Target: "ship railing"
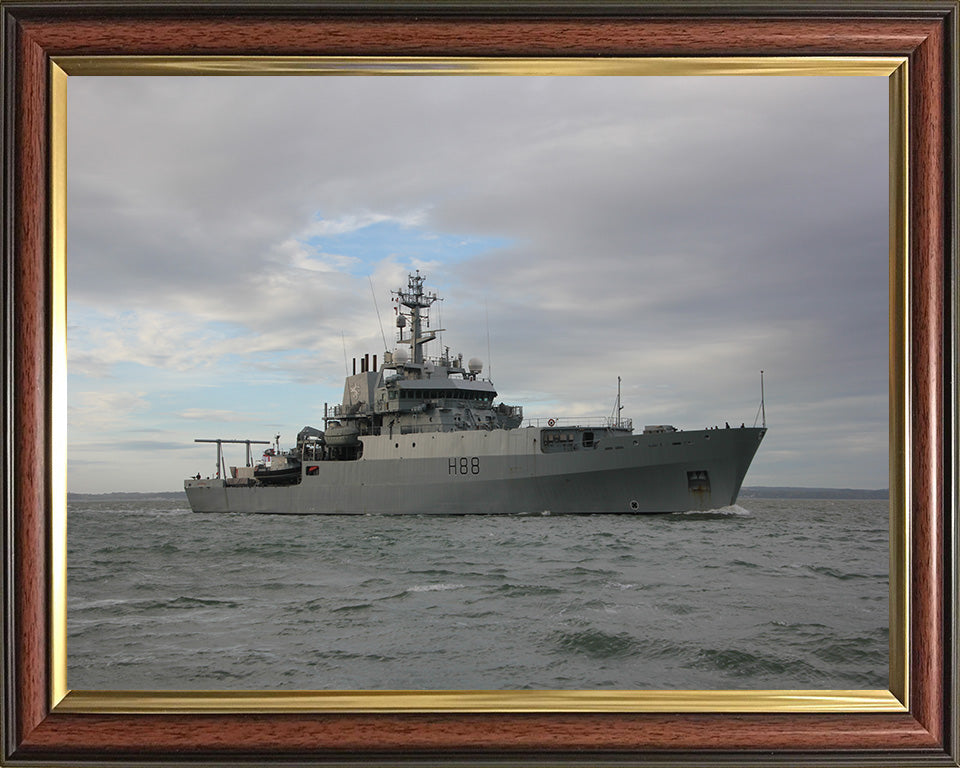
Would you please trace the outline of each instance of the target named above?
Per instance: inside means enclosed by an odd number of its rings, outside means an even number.
[[[345,419],[365,413],[364,409],[361,406],[365,404],[345,405],[339,404],[330,409],[329,417],[333,419]]]
[[[455,367],[453,363],[456,363],[456,358],[452,358],[441,356],[429,356],[425,355],[423,358],[424,363],[429,363],[435,366],[442,367]]]
[[[553,427],[560,427],[590,429],[621,429],[627,431],[632,431],[633,427],[632,419],[628,418],[598,417],[540,417],[527,419],[523,426],[544,428]]]

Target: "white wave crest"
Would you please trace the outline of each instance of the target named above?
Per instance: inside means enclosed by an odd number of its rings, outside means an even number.
[[[445,591],[463,588],[466,585],[460,584],[440,584],[415,585],[407,590],[410,592],[418,592]]]
[[[682,515],[695,515],[702,516],[706,515],[715,516],[731,516],[752,517],[753,513],[737,504],[736,504],[715,509],[707,510],[691,510],[675,514]]]

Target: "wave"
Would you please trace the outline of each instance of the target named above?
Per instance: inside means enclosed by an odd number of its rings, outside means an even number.
[[[845,572],[835,568],[824,566],[806,566],[806,569],[816,574],[828,576],[843,581],[865,579],[888,579],[887,574],[874,574],[852,573]]]
[[[391,584],[389,580],[379,577],[373,577],[364,580],[359,585],[360,587],[367,588],[381,586],[387,586]]]
[[[357,604],[350,604],[330,609],[330,613],[355,612],[373,608],[373,603],[359,603]]]
[[[175,608],[184,607],[196,607],[200,606],[205,607],[240,608],[243,604],[233,600],[209,598],[202,598],[186,596],[180,596],[166,602],[163,607]]]
[[[888,662],[886,638],[854,637],[825,643],[812,649],[812,654],[818,658],[830,664],[849,664],[860,665],[869,664],[879,666]]]
[[[442,583],[440,584],[434,584],[418,585],[408,588],[407,592],[417,593],[421,592],[444,591],[459,589],[463,589],[465,585],[461,584],[452,584]]]
[[[562,594],[566,591],[555,587],[543,585],[509,584],[505,584],[496,588],[497,594],[509,597],[539,596],[548,595]]]
[[[783,655],[775,657],[757,653],[752,653],[745,650],[729,649],[703,649],[697,653],[697,658],[690,666],[701,668],[712,668],[729,676],[739,678],[760,678],[789,674],[814,679],[817,672],[811,665],[799,659]]]
[[[242,603],[228,599],[203,598],[186,596],[179,596],[171,598],[141,598],[125,599],[121,598],[96,600],[87,602],[74,600],[70,601],[69,608],[71,612],[77,612],[108,609],[114,611],[143,611],[190,608],[208,608],[212,607],[228,609],[234,609],[243,607]]]
[[[692,510],[672,513],[671,517],[693,517],[697,518],[702,517],[706,518],[717,517],[753,517],[754,515],[751,511],[737,504],[709,510]]]
[[[111,556],[119,554],[129,554],[133,552],[146,552],[164,554],[175,554],[183,551],[175,544],[168,541],[161,543],[153,541],[142,543],[121,543],[105,546],[92,550],[93,555]],[[97,561],[100,562],[114,562],[112,561]]]
[[[556,649],[566,654],[583,655],[596,659],[623,658],[631,656],[638,652],[641,644],[638,640],[625,632],[611,633],[592,628],[586,630],[570,632],[564,631],[555,633],[553,640]]]
[[[447,576],[456,574],[457,572],[441,568],[435,569],[413,570],[407,570],[406,573],[413,576]]]

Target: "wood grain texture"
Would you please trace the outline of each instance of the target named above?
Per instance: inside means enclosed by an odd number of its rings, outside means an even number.
[[[219,16],[141,16],[124,9],[96,18],[66,8],[53,13],[22,12],[16,54],[18,76],[16,268],[17,333],[16,368],[16,465],[17,759],[157,758],[175,752],[195,759],[266,754],[296,758],[343,756],[373,760],[387,756],[444,758],[506,756],[567,758],[661,753],[755,755],[773,752],[840,755],[849,760],[882,754],[945,763],[943,722],[945,716],[943,634],[945,416],[944,303],[946,232],[944,83],[947,39],[942,18],[888,14],[882,18],[652,18],[628,17],[457,18],[387,14],[363,17],[323,14]],[[114,716],[49,714],[46,699],[45,528],[47,496],[44,472],[46,409],[46,262],[45,258],[46,58],[51,55],[135,54],[384,55],[647,55],[866,54],[911,56],[911,151],[912,293],[913,459],[912,712],[904,715],[372,715]]]
[[[46,302],[47,298],[46,199],[45,60],[42,48],[22,39],[16,51],[19,88],[16,130],[17,139],[15,171],[18,196],[14,232],[17,254],[14,267],[14,289],[17,299],[14,315],[13,359],[14,413],[14,502],[18,517],[14,541],[15,571],[15,611],[19,621],[16,635],[17,700],[17,733],[22,741],[47,715],[46,680],[47,597],[45,516],[46,504],[46,363],[47,341]]]
[[[944,346],[944,283],[945,255],[944,182],[946,147],[944,140],[944,95],[941,78],[925,77],[911,84],[911,162],[913,190],[910,219],[913,225],[911,241],[913,274],[911,315],[913,326],[911,345],[913,402],[912,502],[915,518],[912,558],[913,573],[912,604],[913,639],[911,697],[913,715],[939,740],[943,738],[944,630],[943,601],[943,567],[945,520],[943,513],[943,423],[948,414],[944,409],[944,359],[950,359]],[[915,53],[910,64],[920,72],[942,72],[944,66],[943,31],[937,28]]]
[[[301,19],[227,19],[171,20],[101,19],[24,21],[25,32],[52,55],[108,55],[134,51],[145,54],[371,55],[418,56],[434,55],[561,56],[583,55],[630,56],[641,52],[645,56],[757,54],[812,54],[837,52],[876,55],[912,51],[928,37],[936,24],[930,20],[864,21],[851,36],[849,23],[835,20],[706,19],[693,24],[687,19],[502,20],[448,19],[365,19],[324,17]]]
[[[185,747],[208,754],[270,754],[296,756],[311,753],[409,753],[467,749],[487,754],[506,750],[526,754],[560,751],[627,752],[702,749],[725,751],[764,750],[856,750],[869,743],[873,749],[934,749],[938,744],[911,716],[823,715],[801,717],[784,715],[512,715],[388,715],[108,716],[96,715],[52,716],[24,743],[22,754],[42,757],[52,752],[79,750],[94,741],[103,751],[114,755],[147,754]]]

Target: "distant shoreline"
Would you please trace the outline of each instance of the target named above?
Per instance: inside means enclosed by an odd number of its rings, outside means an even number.
[[[811,488],[807,487],[770,487],[759,486],[741,488],[739,499],[763,498],[768,499],[876,499],[880,500],[890,498],[888,489]],[[186,499],[184,491],[145,493],[119,492],[95,494],[87,493],[67,493],[67,501],[120,501],[158,499]]]
[[[109,501],[114,500],[119,501],[138,500],[161,499],[186,499],[186,495],[184,491],[172,491],[170,492],[126,492],[94,493],[78,493],[68,492],[67,497],[67,501]]]
[[[793,499],[889,499],[889,489],[812,488],[802,487],[759,487],[743,487],[739,495],[740,499],[760,498],[777,499],[775,498]]]

